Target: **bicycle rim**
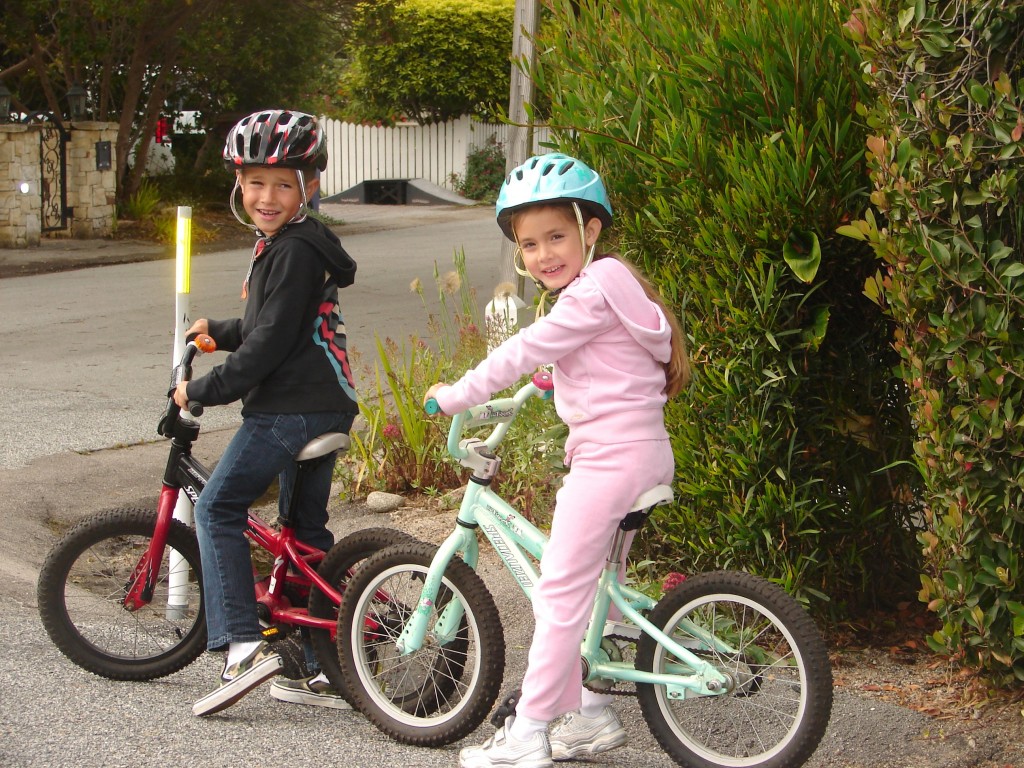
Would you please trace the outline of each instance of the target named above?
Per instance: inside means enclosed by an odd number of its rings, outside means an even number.
[[[422,649],[403,655],[397,650],[397,640],[417,607],[432,553],[426,545],[390,547],[367,560],[352,579],[343,599],[338,638],[345,671],[357,705],[383,732],[405,743],[437,746],[458,740],[479,726],[497,696],[504,663],[504,643],[495,607],[480,578],[460,560],[450,564],[437,597],[430,609],[429,629]],[[440,639],[434,631],[438,615],[454,600],[458,600],[466,612],[453,636]]]
[[[730,678],[731,691],[717,696],[691,696],[673,700],[664,686],[641,685],[637,687],[644,715],[662,746],[682,765],[706,768],[713,766],[797,768],[813,753],[827,726],[832,704],[832,679],[825,646],[809,618],[795,601],[775,586],[749,574],[706,574],[665,597],[652,613],[651,620],[677,642]],[[658,672],[686,672],[674,655],[646,636],[641,640],[638,666]],[[708,642],[708,635],[714,635],[716,642]]]
[[[199,577],[199,554],[193,533],[178,522],[172,524],[151,601],[137,611],[126,610],[123,602],[137,564],[150,545],[155,516],[146,511],[129,509],[105,513],[74,528],[52,552],[41,570],[39,588],[40,610],[44,626],[59,649],[81,667],[105,677],[123,680],[144,680],[164,676],[184,667],[201,653],[205,644],[205,621]],[[171,570],[180,575],[180,587],[171,590]]]

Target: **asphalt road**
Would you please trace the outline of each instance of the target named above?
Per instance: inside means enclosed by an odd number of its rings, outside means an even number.
[[[40,564],[60,531],[84,516],[116,506],[151,506],[155,501],[167,448],[153,434],[170,365],[173,271],[169,262],[157,261],[0,280],[0,330],[7,342],[0,349],[0,410],[4,421],[0,460],[0,677],[5,685],[0,717],[0,766],[245,766],[265,764],[341,764],[349,768],[457,765],[457,749],[491,735],[487,724],[461,744],[435,750],[415,749],[389,741],[357,714],[278,703],[261,689],[218,716],[193,718],[189,706],[216,682],[220,657],[206,654],[190,667],[163,680],[146,683],[117,683],[88,674],[61,657],[40,627],[35,601],[35,582]],[[444,271],[455,248],[465,247],[473,281],[486,301],[497,273],[497,241],[488,210],[422,217],[415,227],[400,228],[399,219],[342,239],[359,263],[358,285],[341,295],[352,346],[369,347],[375,333],[401,338],[424,329],[423,306],[407,287],[415,276],[430,285],[435,260]],[[809,768],[956,768],[979,764],[984,752],[965,735],[929,739],[934,722],[907,709],[859,698],[839,689],[829,731]],[[248,252],[233,251],[197,258],[192,316],[235,314]],[[482,574],[502,607],[509,651],[505,689],[520,681],[532,623],[527,607],[507,576],[485,559]],[[654,742],[631,699],[620,706],[631,743],[589,764],[627,768],[661,768],[672,764]],[[237,412],[225,407],[207,414],[195,454],[208,463],[216,459],[237,422]],[[370,525],[396,525],[420,534],[420,520],[401,514],[369,516],[358,507],[338,505],[332,523],[338,535]]]

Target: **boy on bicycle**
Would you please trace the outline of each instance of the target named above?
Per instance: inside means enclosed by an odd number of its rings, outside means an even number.
[[[233,705],[255,687],[279,673],[284,662],[262,638],[255,595],[249,546],[245,534],[249,507],[267,491],[274,479],[280,477],[280,510],[286,511],[294,481],[294,458],[308,441],[325,432],[348,432],[358,411],[337,290],[353,283],[356,266],[331,230],[307,215],[309,200],[319,187],[317,173],[327,166],[327,151],[322,133],[313,115],[283,110],[265,110],[245,117],[229,131],[222,157],[237,174],[229,205],[237,218],[258,236],[241,290],[246,303],[243,318],[195,321],[188,333],[207,333],[229,357],[203,377],[179,384],[172,397],[183,408],[190,399],[211,407],[242,399],[242,424],[216,466],[194,509],[201,556],[209,651],[227,651],[218,687],[192,705],[195,716],[209,715]],[[304,542],[327,551],[334,538],[325,525],[334,461],[323,462],[302,487],[295,535]],[[341,702],[315,678],[284,683],[277,698],[298,702],[321,696]],[[251,223],[244,221],[236,207],[237,192]]]

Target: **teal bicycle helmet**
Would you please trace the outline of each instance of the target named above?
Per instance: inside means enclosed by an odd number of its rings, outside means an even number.
[[[607,193],[599,175],[582,161],[560,153],[553,153],[532,157],[512,171],[502,184],[496,203],[496,215],[498,224],[507,238],[515,243],[511,220],[514,212],[529,205],[546,202],[560,202],[575,203],[600,220],[604,228],[612,224],[612,209]]]

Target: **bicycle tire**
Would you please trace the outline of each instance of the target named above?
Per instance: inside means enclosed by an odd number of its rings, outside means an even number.
[[[416,542],[415,538],[405,532],[388,528],[366,528],[350,534],[334,544],[317,567],[318,574],[339,591],[343,593],[354,568],[371,555],[382,549],[397,543]],[[321,669],[325,673],[335,689],[352,704],[341,670],[336,643],[328,630],[310,629],[310,641]],[[325,593],[315,587],[310,590],[308,609],[310,616],[337,620],[337,607]]]
[[[663,632],[732,677],[731,691],[720,695],[670,699],[663,685],[637,684],[637,694],[644,718],[661,747],[680,765],[690,768],[798,768],[811,756],[824,735],[832,711],[832,675],[826,647],[811,618],[795,600],[776,585],[749,573],[721,571],[698,575],[666,594],[650,613],[649,620]],[[638,644],[637,669],[665,672],[668,665],[680,663],[651,637],[643,634]],[[715,650],[681,625],[685,619],[702,628],[714,627],[716,635],[734,651]]]
[[[453,639],[439,646],[430,629],[422,649],[406,655],[397,654],[394,641],[419,605],[422,585],[436,550],[432,545],[417,543],[391,546],[368,558],[351,578],[340,606],[337,637],[343,678],[347,681],[353,703],[379,730],[399,742],[419,746],[436,747],[450,744],[468,735],[483,722],[497,698],[504,674],[505,644],[501,621],[493,599],[479,575],[459,558],[452,559],[445,571],[439,592],[431,609],[431,623],[452,599],[460,599],[466,613]]]
[[[126,586],[138,561],[150,544],[156,523],[156,512],[131,507],[102,512],[75,525],[50,551],[41,569],[37,586],[37,598],[42,624],[57,648],[75,664],[100,676],[115,680],[142,681],[163,677],[184,668],[205,651],[206,631],[199,549],[194,531],[176,519],[171,521],[159,580],[151,603],[135,612],[122,607]],[[168,582],[168,558],[172,549],[182,555],[191,573],[180,618],[167,615]]]

